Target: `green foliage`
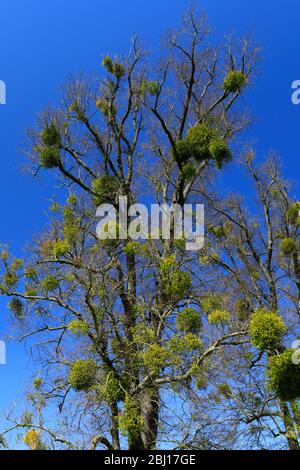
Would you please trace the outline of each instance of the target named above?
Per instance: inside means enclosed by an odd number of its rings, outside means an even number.
[[[194,333],[198,333],[201,329],[202,324],[199,312],[192,308],[186,308],[178,313],[176,319],[176,326],[179,330],[187,333],[189,332]]]
[[[137,436],[140,433],[141,427],[143,424],[143,420],[140,413],[140,409],[135,399],[126,394],[124,405],[124,411],[120,414],[119,419],[119,428],[123,435],[127,435],[133,438]]]
[[[247,81],[245,74],[241,71],[235,70],[231,70],[227,75],[224,80],[222,86],[222,87],[224,91],[234,93],[238,92],[246,85]]]
[[[262,350],[266,350],[268,349],[272,350],[276,349],[280,347],[281,341],[283,336],[286,331],[286,327],[283,319],[279,316],[277,312],[268,311],[264,309],[259,309],[252,315],[250,323],[250,335],[253,345]]]
[[[167,343],[167,348],[172,354],[185,355],[185,354],[197,351],[202,351],[203,345],[201,338],[197,335],[192,333],[188,333],[184,335],[175,334]],[[172,361],[175,359],[171,356]]]
[[[160,89],[160,85],[159,82],[155,81],[153,81],[143,80],[141,84],[140,91],[141,95],[144,96],[148,93],[152,96],[154,96],[158,93]]]
[[[59,149],[53,147],[43,146],[37,146],[36,149],[39,155],[39,158],[40,164],[43,168],[48,169],[56,168],[60,166],[61,164],[61,158]]]
[[[217,168],[221,169],[224,163],[229,161],[232,159],[232,155],[225,141],[221,139],[214,139],[209,145],[209,151],[210,155],[213,159]]]
[[[2,260],[5,262],[8,260],[9,254],[7,250],[1,250],[1,255],[0,255]]]
[[[71,206],[75,206],[77,204],[78,200],[76,196],[76,195],[71,193],[68,198],[66,202]]]
[[[177,268],[176,259],[175,255],[170,255],[160,260],[162,261],[160,263],[161,274],[163,285],[163,289],[165,296],[171,298],[169,299],[173,301],[180,298],[184,298],[188,291],[191,285],[191,277],[189,273],[185,271],[181,270]]]
[[[226,398],[230,398],[232,396],[232,392],[231,388],[227,382],[220,384],[217,388],[220,395],[224,396]]]
[[[107,56],[103,58],[102,65],[109,73],[113,73],[113,62],[111,58],[112,57]]]
[[[41,141],[45,147],[53,147],[60,148],[61,144],[61,136],[59,131],[57,127],[53,121],[50,125],[45,127],[40,134],[40,137]]]
[[[272,356],[269,358],[268,369],[268,375],[271,388],[282,401],[292,401],[300,398],[300,364],[293,364],[292,357],[295,351],[296,350],[288,349],[281,354]]]
[[[65,239],[65,241],[69,244],[75,242],[76,239],[78,235],[80,228],[80,220],[76,215],[72,206],[67,206],[64,208],[63,215],[63,232]],[[52,253],[53,251],[53,245],[55,244],[52,244]]]
[[[3,280],[6,285],[6,286],[10,287],[14,287],[16,284],[18,280],[17,275],[12,271],[9,270],[4,273]]]
[[[85,322],[85,321],[78,319],[74,319],[70,321],[68,325],[68,330],[72,332],[74,334],[78,336],[83,336],[88,334],[90,329],[88,323]]]
[[[24,291],[24,294],[29,297],[33,297],[37,295],[38,291],[36,285],[35,285],[31,283],[26,283]]]
[[[183,177],[189,180],[195,177],[197,173],[197,170],[195,166],[191,163],[186,163],[183,167],[181,171]]]
[[[102,64],[102,65],[107,71],[108,72],[112,74],[117,78],[120,79],[125,73],[125,69],[123,65],[117,62],[113,62],[111,58],[112,57],[107,56],[103,59]]]
[[[209,146],[215,137],[215,133],[213,129],[211,129],[208,125],[204,124],[197,124],[196,126],[189,128],[186,139],[187,142],[190,146],[191,151],[194,158],[199,161],[206,160],[210,158]]]
[[[24,312],[24,307],[23,303],[20,299],[16,298],[14,298],[9,302],[8,306],[9,310],[14,313],[15,316],[20,319],[23,318]]]
[[[167,362],[169,358],[169,354],[168,351],[158,344],[150,344],[147,348],[141,355],[142,360],[144,365],[147,370],[153,373],[158,374],[161,368],[167,365]]]
[[[24,437],[23,442],[32,450],[43,450],[46,448],[45,447],[42,443],[41,438],[41,434],[39,430],[38,430],[33,429],[28,431]]]
[[[244,321],[245,320],[249,317],[250,313],[250,306],[246,298],[241,298],[236,301],[234,305],[234,310],[237,315],[237,316],[240,321]]]
[[[103,176],[98,178],[93,181],[92,186],[93,191],[96,193],[94,200],[95,205],[100,205],[104,203],[112,204],[116,202],[116,198],[120,189],[120,185],[117,177],[108,175]]]
[[[67,240],[57,240],[57,241],[53,243],[53,256],[56,258],[58,258],[65,255],[68,252],[69,248],[69,242],[68,244]]]
[[[55,276],[51,275],[47,275],[41,282],[41,289],[45,292],[52,292],[58,288],[59,287],[59,283]]]
[[[104,376],[96,390],[97,396],[101,401],[105,401],[109,404],[123,400],[125,395],[124,389],[122,385],[117,378],[113,372],[109,372]]]
[[[69,382],[72,388],[77,391],[86,391],[90,389],[95,385],[96,380],[97,368],[97,363],[93,360],[76,360],[71,366],[69,376]]]
[[[42,388],[43,384],[44,383],[42,378],[38,377],[37,376],[34,380],[33,385],[34,389],[39,390]]]
[[[124,246],[123,251],[124,253],[128,255],[132,255],[136,254],[137,250],[138,250],[139,244],[135,242],[131,241],[130,241]]]
[[[37,278],[37,273],[35,269],[31,266],[25,268],[24,273],[25,278],[33,280],[36,280]]]
[[[143,323],[138,323],[132,330],[132,334],[134,342],[138,345],[142,346],[151,344],[154,342],[155,338],[155,332],[152,328],[148,326]]]
[[[210,313],[209,312],[208,319],[209,323],[216,325],[224,323],[228,323],[229,319],[230,319],[230,315],[228,311],[221,309],[217,309],[219,310],[215,310]]]
[[[15,258],[11,265],[11,269],[14,271],[18,271],[22,266],[23,264],[23,260],[21,259],[16,258],[16,260]]]
[[[288,256],[292,255],[295,251],[296,249],[296,245],[295,241],[291,238],[288,237],[281,240],[280,245],[280,249],[283,254],[287,256]]]
[[[287,210],[286,215],[286,221],[291,224],[298,226],[300,226],[300,203],[299,201],[295,203]]]
[[[201,298],[200,303],[202,309],[205,314],[208,314],[216,310],[221,309],[222,309],[224,302],[223,296],[220,294],[212,292],[208,292]]]

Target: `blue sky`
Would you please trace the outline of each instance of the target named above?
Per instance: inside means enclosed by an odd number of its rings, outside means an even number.
[[[34,232],[41,230],[46,222],[45,211],[56,189],[51,178],[35,179],[21,172],[24,159],[22,152],[26,138],[26,129],[32,125],[38,113],[46,106],[59,101],[59,87],[70,75],[78,73],[95,74],[99,70],[101,54],[109,52],[116,53],[124,51],[128,48],[132,34],[137,33],[145,44],[153,50],[159,48],[161,36],[167,28],[176,26],[182,14],[191,3],[186,0],[153,0],[147,3],[136,0],[50,0],[1,0],[0,7],[0,79],[7,83],[7,104],[0,107],[0,178],[1,224],[0,241],[9,242],[14,253],[22,255],[22,248]],[[300,107],[291,104],[291,82],[300,78],[300,60],[298,52],[300,41],[300,0],[200,0],[193,3],[205,11],[218,40],[227,32],[240,34],[250,31],[263,47],[259,74],[245,100],[256,120],[246,133],[253,139],[260,154],[264,154],[271,149],[276,150],[282,157],[285,173],[289,177],[297,180],[299,149]],[[8,343],[7,366],[0,366],[0,412],[12,401],[21,397],[30,365],[30,357],[26,356],[23,347],[14,343]],[[5,300],[0,300],[0,339],[4,339],[9,332],[8,317]],[[228,168],[224,183],[228,189],[235,183],[236,169]]]

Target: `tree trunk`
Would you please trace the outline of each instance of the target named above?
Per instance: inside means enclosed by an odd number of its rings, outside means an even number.
[[[158,389],[147,389],[143,391],[141,398],[142,416],[143,421],[142,438],[145,449],[150,450],[155,450],[156,446],[158,427],[159,401],[159,393]]]
[[[282,413],[282,417],[285,427],[285,436],[288,442],[289,450],[300,450],[300,447],[298,442],[297,435],[292,417],[287,403],[281,401],[280,405],[281,413]]]

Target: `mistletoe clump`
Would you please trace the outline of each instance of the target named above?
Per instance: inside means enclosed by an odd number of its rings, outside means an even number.
[[[57,240],[57,241],[53,243],[53,256],[56,258],[58,258],[65,255],[68,251],[69,249],[69,245],[67,241],[65,240]]]
[[[159,92],[160,88],[160,86],[159,82],[155,81],[147,80],[143,80],[140,87],[140,92],[142,96],[144,96],[148,93],[152,96],[154,96]]]
[[[141,355],[142,360],[145,367],[148,371],[158,374],[160,369],[166,365],[169,358],[169,353],[163,347],[158,344],[150,344],[147,348]]]
[[[223,296],[221,294],[212,292],[209,292],[204,295],[200,301],[200,304],[202,309],[204,313],[209,314],[214,311],[220,309],[222,309],[224,302]]]
[[[78,336],[83,336],[88,334],[89,332],[89,325],[85,321],[78,319],[73,319],[75,320],[71,320],[68,325],[68,330],[74,334]]]
[[[280,249],[283,254],[287,256],[289,256],[293,254],[295,252],[296,248],[296,243],[292,238],[288,237],[281,240],[280,245]]]
[[[208,320],[210,324],[217,325],[222,323],[226,323],[229,321],[230,317],[230,315],[228,311],[222,309],[218,309],[211,312],[208,316]]]
[[[76,215],[72,206],[67,205],[64,209],[63,212],[63,232],[66,242],[70,244],[76,240],[80,227],[80,220]],[[53,250],[53,243],[52,245],[52,252]]]
[[[124,400],[125,394],[124,389],[122,385],[119,380],[113,372],[110,372],[103,376],[100,384],[97,388],[96,392],[98,397],[109,404],[114,403],[118,401]]]
[[[39,158],[40,164],[43,168],[48,169],[56,168],[60,166],[61,164],[61,159],[59,150],[57,148],[38,146],[37,145],[36,149],[39,155]]]
[[[225,162],[229,162],[232,158],[232,155],[228,147],[226,142],[222,139],[215,139],[210,143],[209,147],[209,151],[210,155],[214,161],[216,166],[218,169],[222,168],[222,167]]]
[[[125,436],[129,436],[133,438],[139,435],[141,428],[143,424],[143,419],[140,414],[139,406],[136,400],[132,397],[127,394],[125,398],[124,405],[124,411],[120,414],[119,419],[119,426],[121,433]]]
[[[76,391],[86,391],[92,388],[96,381],[97,367],[97,363],[93,360],[76,360],[71,366],[69,377],[69,382],[72,388]]]
[[[247,80],[245,75],[242,71],[236,70],[231,70],[227,75],[224,80],[222,86],[223,90],[227,92],[234,93],[236,93],[240,91],[246,84]]]
[[[33,429],[32,429],[28,431],[24,437],[23,442],[32,450],[44,450],[45,448],[41,440],[41,435],[40,431]]]
[[[59,130],[54,122],[44,128],[40,134],[40,140],[42,145],[38,145],[34,148],[38,153],[40,165],[46,169],[58,168],[61,164],[61,160],[60,151],[62,144],[61,139],[61,135]]]
[[[193,179],[196,175],[197,174],[197,170],[195,166],[191,163],[186,163],[183,167],[181,171],[182,176],[186,179],[189,180]]]
[[[191,286],[191,277],[189,273],[183,270],[179,269],[177,264],[175,255],[169,255],[162,259],[160,263],[161,275],[163,286],[164,295],[169,298],[173,301],[177,299],[184,298],[188,291]]]
[[[192,308],[186,308],[178,313],[177,315],[176,322],[176,327],[181,331],[188,333],[188,332],[195,333],[199,332],[201,329],[202,324],[199,312]]]
[[[100,205],[106,203],[110,204],[115,203],[120,187],[120,185],[117,177],[108,175],[103,176],[95,179],[92,184],[92,188],[96,195],[94,198],[95,205]]]
[[[299,201],[295,203],[287,210],[286,214],[286,218],[287,222],[293,225],[300,226],[300,203]]]
[[[51,147],[60,148],[61,144],[61,136],[59,131],[56,125],[52,122],[49,126],[45,127],[40,134],[40,138],[42,143],[47,147]]]
[[[52,292],[58,288],[59,286],[59,282],[55,276],[51,275],[47,276],[41,281],[41,289],[45,292]]]
[[[216,136],[214,130],[205,124],[197,124],[196,126],[189,128],[186,139],[192,153],[192,155],[196,160],[201,161],[206,160],[210,158],[209,146]]]
[[[122,78],[124,76],[125,72],[125,67],[121,64],[117,62],[113,62],[113,60],[108,56],[107,56],[103,59],[102,64],[102,65],[107,71],[108,72],[112,74],[118,79]]]
[[[190,128],[187,133],[186,138],[176,142],[176,152],[173,152],[181,163],[186,164],[189,159],[193,157],[197,161],[204,161],[213,160],[217,168],[221,168],[223,164],[231,159],[231,153],[225,140],[219,137],[214,129],[207,124],[201,123]],[[186,168],[189,176],[190,171],[192,171],[192,177],[197,171],[190,166]],[[186,170],[183,169],[182,172]]]
[[[283,336],[286,331],[286,326],[282,318],[278,314],[277,312],[268,311],[264,309],[259,309],[252,315],[250,323],[250,334],[251,340],[254,346],[261,350],[274,350],[280,347],[281,342]]]
[[[292,349],[288,349],[278,355],[270,357],[268,367],[268,375],[271,388],[282,401],[292,401],[298,399],[300,396],[300,364],[294,364],[292,355],[296,352]]]
[[[24,306],[21,300],[17,298],[14,298],[9,302],[8,306],[9,310],[14,313],[15,316],[20,319],[21,318],[23,317],[24,313]]]

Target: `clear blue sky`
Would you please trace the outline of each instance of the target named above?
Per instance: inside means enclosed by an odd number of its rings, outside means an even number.
[[[57,102],[59,98],[59,88],[69,75],[81,72],[94,74],[99,70],[101,54],[109,52],[117,53],[127,49],[132,35],[135,31],[147,45],[154,50],[159,47],[160,37],[166,29],[177,24],[181,15],[190,4],[188,0],[153,0],[147,3],[136,0],[25,0],[1,0],[0,7],[1,26],[0,31],[0,79],[7,83],[7,106],[0,106],[0,161],[1,241],[9,242],[14,253],[21,254],[23,245],[30,240],[31,234],[42,229],[46,221],[45,210],[51,197],[56,193],[52,182],[48,179],[36,180],[21,171],[26,128],[32,125],[36,116],[46,105]],[[207,11],[209,21],[219,40],[227,32],[245,33],[250,31],[263,46],[262,62],[259,75],[245,100],[256,119],[247,134],[255,140],[257,148],[262,154],[273,148],[282,156],[287,176],[297,179],[299,151],[300,108],[291,104],[291,82],[300,78],[300,59],[298,51],[300,42],[300,0],[200,0],[193,3]],[[0,411],[13,400],[21,397],[30,361],[22,347],[12,343],[8,343],[8,364],[0,367]],[[0,300],[0,339],[4,339],[9,330],[7,319],[6,301]],[[235,170],[228,169],[228,188],[232,184]]]

